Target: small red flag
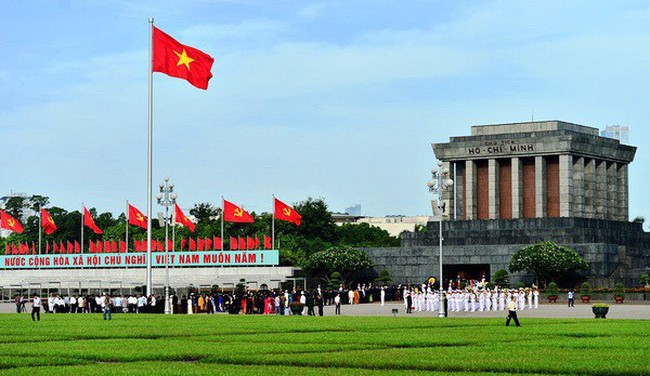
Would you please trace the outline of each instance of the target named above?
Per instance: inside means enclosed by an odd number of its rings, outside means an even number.
[[[96,244],[96,252],[98,253],[102,253],[104,252],[103,247],[103,242],[98,240]]]
[[[59,252],[59,248],[57,243],[55,242],[53,242],[53,253],[57,253]]]
[[[70,254],[74,253],[74,245],[69,241],[67,241],[67,253]]]
[[[120,240],[119,243],[119,247],[120,253],[126,253],[127,251],[126,242]]]
[[[185,239],[181,239],[181,251],[184,251],[187,245],[187,240]]]
[[[216,237],[216,235],[213,239],[213,249],[216,250],[220,250],[223,248],[222,245],[222,240],[220,237]]]
[[[11,248],[9,244],[6,244],[5,250],[6,248],[6,254],[9,255],[11,254]]]
[[[61,254],[65,254],[66,252],[66,248],[64,243],[62,242],[64,241],[60,241],[59,248],[59,250]]]
[[[247,248],[248,250],[252,250],[255,249],[255,243],[254,239],[247,236],[246,239]]]
[[[74,243],[75,249],[75,253],[79,254],[80,252],[81,254],[81,247],[79,243],[75,239],[75,245]]]
[[[199,251],[203,251],[205,248],[204,240],[200,238],[198,238],[197,241],[197,250]]]
[[[274,215],[276,219],[293,223],[299,226],[301,223],[301,215],[294,210],[293,208],[281,201],[275,198],[275,206]]]
[[[212,247],[212,240],[209,238],[205,238],[204,242],[205,244],[205,249],[206,251],[211,249]]]
[[[191,238],[189,240],[189,249],[192,251],[196,250],[197,245],[195,240]]]
[[[44,209],[41,209],[41,224],[44,231],[47,235],[49,235],[53,233],[53,232],[57,230],[57,227],[53,219],[49,213]]]
[[[173,251],[174,249],[174,245],[172,241],[173,240],[167,240],[167,247],[169,251]]]
[[[223,210],[224,220],[228,222],[245,223],[253,223],[254,219],[251,215],[240,207],[226,200],[223,200]]]
[[[246,241],[245,238],[241,237],[238,237],[238,246],[239,250],[245,250],[247,249],[246,245]]]
[[[255,249],[259,249],[260,247],[260,240],[257,234],[255,237]]]
[[[134,251],[137,252],[141,251],[142,247],[141,242],[137,240],[134,240]]]
[[[183,45],[167,34],[153,26],[153,72],[161,72],[173,77],[184,79],[194,86],[198,88],[206,90],[208,86],[208,82],[212,77],[211,70],[214,60],[211,56],[197,49],[187,45]]]
[[[175,217],[176,223],[180,223],[182,225],[186,227],[192,232],[194,232],[195,228],[195,224],[185,215],[178,204],[175,204]]]
[[[147,217],[138,209],[134,206],[128,203],[128,223],[132,225],[140,227],[146,230],[148,222]]]
[[[264,249],[272,249],[272,238],[265,235],[264,236]]]
[[[83,220],[83,224],[93,230],[94,233],[98,234],[102,234],[103,232],[96,224],[89,211],[84,207]]]
[[[14,255],[19,254],[19,250],[14,243],[13,245],[12,243],[12,254]]]
[[[89,252],[92,253],[96,253],[96,247],[94,241],[89,241]]]
[[[19,234],[23,233],[23,227],[20,222],[10,215],[4,211],[0,209],[0,228],[6,229]]]
[[[237,250],[238,248],[238,243],[237,239],[231,236],[230,239],[230,249],[233,250]]]

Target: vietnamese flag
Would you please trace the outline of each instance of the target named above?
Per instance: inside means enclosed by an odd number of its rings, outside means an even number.
[[[247,249],[249,250],[251,250],[255,249],[255,243],[254,238],[248,237],[247,235],[246,239]]]
[[[187,240],[183,238],[182,240],[181,238],[181,246],[180,244],[181,251],[184,251],[187,245]]]
[[[70,254],[74,253],[74,245],[69,241],[67,241],[67,253]]]
[[[11,248],[9,244],[6,244],[6,254],[9,255],[11,254]]]
[[[274,215],[276,219],[293,223],[299,226],[301,223],[301,215],[294,210],[293,208],[281,201],[274,197],[275,206]]]
[[[193,251],[196,250],[197,245],[195,240],[191,238],[189,240],[189,250]]]
[[[211,249],[212,245],[212,240],[209,238],[205,238],[204,242],[205,244],[205,250],[207,251]]]
[[[187,80],[189,83],[198,88],[206,90],[208,86],[208,82],[213,76],[210,71],[214,62],[213,58],[207,54],[195,48],[180,43],[173,38],[156,27],[153,27],[153,55],[152,68],[153,72],[160,72],[170,76]]]
[[[19,249],[18,249],[15,244],[16,243],[12,244],[12,254],[14,254],[15,255],[19,253]]]
[[[222,239],[219,237],[215,237],[217,236],[213,237],[213,244],[214,250],[220,250],[223,248],[222,245]]]
[[[53,233],[53,232],[57,230],[57,227],[54,221],[51,216],[45,209],[41,209],[41,224],[44,231],[47,235],[49,235]]]
[[[92,253],[96,253],[96,249],[94,241],[89,241],[89,252]]]
[[[247,212],[240,207],[228,201],[223,200],[223,210],[224,220],[228,222],[245,223],[253,223],[254,221],[253,217]]]
[[[102,253],[104,252],[103,247],[103,242],[98,240],[96,244],[96,252],[98,253]]]
[[[132,225],[140,227],[146,230],[148,223],[147,217],[138,209],[134,206],[129,203],[128,206],[128,223]]]
[[[119,249],[120,253],[126,253],[127,251],[127,246],[126,242],[120,240],[119,243]]]
[[[203,239],[199,238],[197,240],[197,249],[198,251],[202,251],[205,250],[205,244]]]
[[[103,232],[96,224],[89,211],[84,207],[83,220],[83,224],[93,230],[94,233],[98,234],[102,234]]]
[[[188,228],[191,232],[195,232],[195,225],[183,212],[178,204],[175,204],[175,221]]]
[[[253,248],[258,249],[260,248],[260,240],[258,236],[259,235],[255,235],[255,247]]]
[[[13,217],[4,211],[0,209],[0,228],[6,229],[19,234],[23,233],[23,227],[18,220]]]
[[[239,250],[246,250],[246,242],[245,238],[241,237],[238,237],[238,246]]]
[[[75,240],[74,246],[75,250],[76,255],[77,254],[81,253],[81,247],[79,243]]]
[[[272,243],[272,238],[268,237],[269,236],[264,235],[264,249],[272,249],[272,246],[271,241]]]
[[[237,250],[238,248],[238,244],[237,239],[231,236],[230,239],[230,249],[233,250]]]
[[[59,252],[59,248],[57,243],[55,242],[53,242],[53,253],[57,253]]]

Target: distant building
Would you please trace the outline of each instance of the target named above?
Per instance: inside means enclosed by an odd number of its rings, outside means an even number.
[[[353,223],[355,224],[366,223],[372,226],[380,228],[387,231],[392,236],[399,237],[402,232],[407,231],[411,232],[415,231],[417,225],[426,226],[427,222],[432,220],[432,217],[426,216],[411,216],[395,215],[383,217],[367,217],[350,215],[349,213],[332,213],[332,216],[336,225],[342,225],[346,223]]]
[[[355,216],[361,216],[362,210],[362,208],[360,204],[353,204],[349,207],[345,208],[345,212],[350,215]]]
[[[605,130],[600,131],[602,137],[612,138],[618,140],[622,143],[628,144],[629,140],[629,130],[628,126],[611,125],[606,127]]]

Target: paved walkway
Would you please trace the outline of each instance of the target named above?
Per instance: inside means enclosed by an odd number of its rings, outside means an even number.
[[[549,304],[541,304],[538,309],[526,309],[518,312],[518,317],[522,319],[529,318],[594,318],[590,304],[584,304],[576,302],[575,307],[567,307],[565,303]],[[398,309],[397,317],[437,317],[437,312],[415,312],[406,315],[403,304],[395,302],[391,302],[382,307],[379,303],[354,305],[343,305],[340,312],[345,316],[393,316],[392,309]],[[650,302],[634,302],[618,305],[611,302],[605,302],[611,306],[607,318],[618,319],[643,319],[650,320]],[[505,311],[474,312],[449,312],[449,317],[460,317],[475,318],[490,317],[505,318]],[[12,303],[0,303],[0,313],[15,313],[15,305]],[[326,306],[323,313],[327,316],[334,315],[334,306]],[[31,304],[27,303],[28,312],[31,312]]]

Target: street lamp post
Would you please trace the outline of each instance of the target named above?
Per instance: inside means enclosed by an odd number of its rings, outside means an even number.
[[[448,167],[442,168],[443,164],[442,161],[438,161],[438,168],[435,167],[431,169],[432,179],[427,184],[429,191],[437,197],[437,216],[439,223],[439,308],[438,317],[445,317],[444,300],[445,300],[443,278],[442,245],[443,241],[442,232],[442,218],[445,207],[443,200],[443,193],[449,190],[453,186],[454,182],[449,176],[449,171]]]
[[[165,289],[165,293],[164,314],[171,314],[171,306],[169,300],[169,254],[168,231],[168,225],[171,219],[169,216],[169,207],[175,204],[177,197],[177,193],[173,192],[174,184],[169,182],[169,177],[165,177],[164,182],[159,184],[160,192],[156,196],[158,204],[165,207],[165,266],[166,278]]]

